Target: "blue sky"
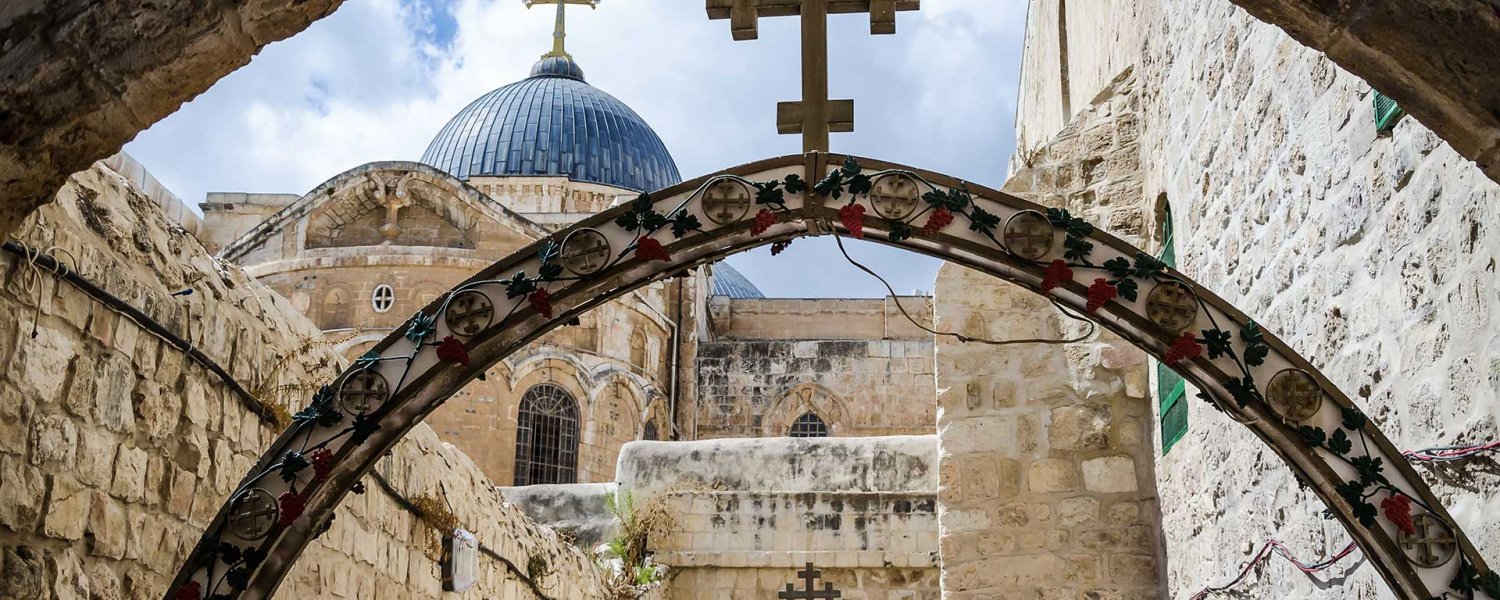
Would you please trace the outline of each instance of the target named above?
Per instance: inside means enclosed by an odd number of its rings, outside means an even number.
[[[521,0],[347,0],[343,7],[298,36],[270,46],[246,66],[141,135],[125,148],[170,188],[194,205],[210,190],[301,194],[347,169],[375,160],[416,160],[442,125],[475,97],[523,77],[540,54],[549,49],[554,8],[525,9]],[[915,165],[998,187],[1014,145],[1013,120],[1026,0],[933,0],[916,13],[900,13],[895,36],[870,36],[866,15],[834,16],[830,25],[830,94],[856,100],[856,133],[833,135],[832,149]],[[656,128],[687,178],[762,158],[800,151],[799,138],[775,134],[775,102],[800,97],[798,24],[794,18],[762,19],[759,41],[733,42],[726,21],[708,21],[701,0],[605,0],[597,10],[570,7],[568,49],[587,72],[589,82],[626,102]],[[882,284],[845,263],[830,239],[799,240],[788,252],[773,258],[764,248],[729,260],[769,295],[783,297],[883,297]],[[861,243],[851,252],[886,276],[898,291],[931,290],[938,262],[901,251]]]

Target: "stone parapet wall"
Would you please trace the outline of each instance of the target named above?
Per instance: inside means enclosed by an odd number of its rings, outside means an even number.
[[[620,488],[643,498],[670,492],[721,490],[799,492],[880,492],[919,493],[937,489],[938,439],[930,436],[891,436],[868,438],[836,438],[802,439],[783,438],[723,439],[692,442],[633,442],[623,447],[617,471]]]
[[[931,341],[931,334],[916,326],[901,313],[903,308],[916,319],[925,319],[932,311],[931,298],[926,296],[888,296],[882,299],[842,299],[838,298],[804,299],[731,298],[726,296],[714,296],[709,299],[710,331],[714,339],[727,340],[900,340]]]
[[[632,495],[637,506],[660,508],[672,521],[664,526],[668,534],[648,540],[656,561],[670,567],[669,597],[684,600],[706,598],[771,598],[788,583],[798,583],[797,571],[810,562],[850,600],[932,600],[938,598],[936,477],[937,439],[933,436],[892,436],[872,438],[793,439],[789,438],[734,439],[693,442],[638,442],[627,445],[621,456],[619,489]]]
[[[699,343],[697,357],[698,401],[688,427],[699,438],[783,436],[798,417],[812,412],[825,422],[832,436],[918,435],[932,433],[935,417],[932,341],[928,340],[855,340],[833,341],[736,340]]]
[[[0,254],[0,509],[0,598],[158,598],[219,507],[280,428],[272,423],[312,395],[306,385],[326,381],[343,364],[288,302],[236,269],[213,259],[196,240],[162,215],[156,203],[111,169],[96,167],[73,177],[52,204],[34,214],[17,232],[21,240],[63,260],[83,276],[170,330],[262,400],[251,404],[204,365],[111,308],[10,253]],[[598,577],[588,557],[508,507],[467,457],[437,441],[430,429],[420,425],[366,483],[371,490],[340,507],[332,528],[310,547],[279,592],[286,598],[439,598],[434,531],[404,505],[423,496],[438,498],[501,559],[480,559],[486,597],[535,598],[520,571],[535,554],[555,569],[554,598],[599,598]],[[190,296],[170,295],[191,287]]]
[[[790,582],[802,588],[796,573],[810,563],[823,571],[823,580],[842,592],[842,598],[858,600],[938,598],[938,532],[935,493],[781,492],[724,491],[669,493],[659,499],[676,519],[667,538],[651,540],[656,561],[672,569],[671,597],[686,600],[706,598],[770,598]]]

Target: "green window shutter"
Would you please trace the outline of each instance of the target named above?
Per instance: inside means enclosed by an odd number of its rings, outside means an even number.
[[[1163,456],[1186,435],[1188,427],[1188,402],[1184,401],[1185,391],[1185,380],[1166,364],[1157,362],[1159,414]],[[1176,267],[1175,244],[1171,213],[1169,205],[1164,222],[1164,242],[1160,260],[1168,266]]]
[[[1397,123],[1406,113],[1394,100],[1377,91],[1372,92],[1376,127],[1378,133],[1388,133],[1394,130]]]

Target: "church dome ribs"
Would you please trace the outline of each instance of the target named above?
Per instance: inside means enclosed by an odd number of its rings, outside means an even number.
[[[641,117],[621,101],[585,82],[582,69],[569,57],[549,56],[536,63],[529,78],[494,90],[470,104],[449,121],[428,147],[421,160],[461,179],[490,176],[566,176],[575,181],[595,183],[637,191],[653,191],[681,182],[679,171],[661,139]]]

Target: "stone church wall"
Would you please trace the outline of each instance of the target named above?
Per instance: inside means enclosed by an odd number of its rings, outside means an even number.
[[[260,391],[259,415],[216,374],[130,319],[8,252],[0,255],[0,512],[0,598],[161,598],[175,570],[231,490],[280,428],[270,424],[311,394],[298,386],[327,379],[342,364],[339,357],[315,341],[320,334],[283,299],[236,269],[212,259],[197,241],[165,218],[156,204],[114,171],[98,166],[73,177],[54,203],[35,213],[18,232],[18,238],[75,266],[80,274],[177,334],[248,389]],[[364,481],[369,490],[344,502],[330,530],[311,546],[284,583],[279,595],[290,598],[435,598],[441,596],[435,530],[408,508],[424,498],[444,506],[492,552],[480,557],[481,589],[486,597],[534,599],[525,571],[533,555],[551,567],[538,582],[551,598],[599,598],[599,579],[588,557],[506,505],[473,463],[421,425]],[[189,287],[191,295],[170,296]]]
[[[831,436],[915,435],[932,433],[935,419],[934,389],[930,341],[902,340],[808,340],[749,340],[702,342],[698,350],[699,397],[695,419],[697,438],[785,436],[796,419],[809,412],[817,414],[827,425]]]
[[[715,297],[710,300],[710,330],[715,338],[698,343],[696,367],[698,403],[687,427],[700,438],[784,436],[797,418],[811,411],[825,421],[832,436],[930,435],[935,417],[931,336],[909,323],[896,308],[894,299],[734,299]],[[902,306],[919,319],[931,314],[930,297],[901,297]]]
[[[1390,136],[1377,136],[1370,87],[1323,57],[1224,1],[1192,0],[1164,3],[1153,21],[1140,75],[1149,94],[1143,136],[1149,195],[1165,194],[1174,208],[1182,270],[1250,314],[1307,357],[1371,416],[1399,449],[1494,441],[1500,433],[1500,297],[1495,265],[1500,252],[1500,187],[1411,117],[1403,119]],[[1236,565],[1269,538],[1283,540],[1300,559],[1315,561],[1341,550],[1350,539],[1337,523],[1323,519],[1321,505],[1274,455],[1258,450],[1254,436],[1199,401],[1191,403],[1189,437],[1160,461],[1159,471],[1173,597],[1233,578]],[[1487,460],[1439,468],[1417,467],[1488,560],[1496,560],[1500,545],[1500,477]],[[1343,564],[1354,571],[1339,584],[1321,588],[1278,559],[1243,590],[1250,597],[1354,598],[1390,595],[1375,570],[1350,559]]]

